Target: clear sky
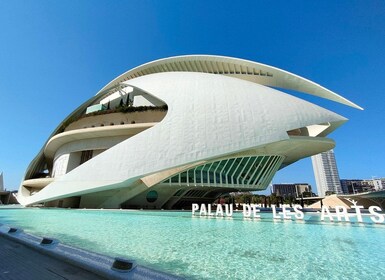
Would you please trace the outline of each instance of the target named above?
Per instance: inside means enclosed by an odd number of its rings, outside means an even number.
[[[17,189],[27,166],[59,123],[79,105],[91,97],[106,84],[118,75],[138,65],[157,59],[171,56],[189,54],[214,54],[242,58],[267,64],[292,72],[316,82],[356,103],[366,110],[362,111],[318,98],[311,98],[304,94],[296,95],[347,117],[349,121],[329,136],[337,142],[335,153],[341,178],[370,178],[375,175],[385,177],[385,95],[385,1],[197,1],[166,1],[102,1],[92,0],[86,1],[0,0],[0,100],[1,108],[0,171],[4,172],[5,188]],[[305,159],[278,172],[273,183],[296,182],[307,182],[316,187],[310,159]]]

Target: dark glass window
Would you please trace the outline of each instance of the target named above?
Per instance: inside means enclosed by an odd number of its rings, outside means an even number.
[[[151,203],[156,201],[158,197],[158,195],[157,191],[153,190],[152,190],[148,192],[146,196],[146,200]]]

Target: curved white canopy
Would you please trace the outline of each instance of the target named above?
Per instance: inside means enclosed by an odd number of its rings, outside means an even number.
[[[314,82],[284,70],[257,62],[230,57],[207,55],[188,55],[186,56],[179,56],[162,59],[150,62],[134,68],[119,76],[113,80],[100,90],[97,94],[103,94],[115,88],[125,81],[146,75],[163,72],[198,72],[224,75],[238,78],[271,87],[275,87],[285,89],[301,92],[327,99],[362,110],[360,106]]]

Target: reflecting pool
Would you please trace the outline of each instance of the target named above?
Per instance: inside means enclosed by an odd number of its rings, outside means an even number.
[[[191,279],[385,279],[385,224],[376,225],[368,222],[363,224],[320,222],[318,214],[305,214],[305,221],[273,220],[270,213],[261,213],[261,220],[247,220],[242,218],[242,214],[235,213],[233,218],[220,218],[192,217],[190,212],[149,211],[36,209],[0,209],[0,223],[21,227],[27,232],[41,236],[55,237],[64,243],[112,256],[122,256],[134,259],[140,264],[182,276]]]

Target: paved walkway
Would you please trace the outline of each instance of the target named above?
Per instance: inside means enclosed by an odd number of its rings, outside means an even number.
[[[68,279],[74,280],[89,279],[105,279],[93,273],[42,254],[24,245],[11,240],[0,235],[0,280],[22,280],[20,279],[42,280],[47,279],[52,280],[61,279],[59,280]]]

